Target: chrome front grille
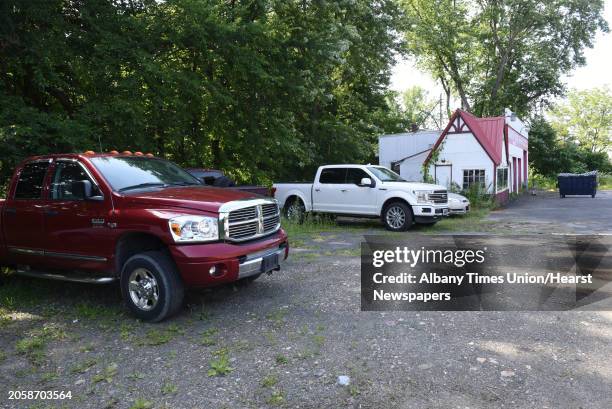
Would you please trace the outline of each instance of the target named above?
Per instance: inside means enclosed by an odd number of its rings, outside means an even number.
[[[230,241],[245,241],[265,236],[276,232],[280,227],[280,212],[277,202],[267,199],[253,199],[250,200],[231,202],[222,206],[220,210],[220,215],[222,226],[224,239]]]
[[[257,210],[255,206],[236,210],[229,213],[229,222],[232,223],[240,222],[248,220],[257,219]]]
[[[448,198],[447,191],[445,190],[437,190],[428,195],[429,201],[430,200],[437,204],[445,204],[448,202]]]

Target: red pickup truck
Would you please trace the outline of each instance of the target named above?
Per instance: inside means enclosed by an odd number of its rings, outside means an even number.
[[[124,300],[135,316],[147,321],[160,321],[178,311],[182,304],[185,287],[206,287],[240,280],[251,281],[263,274],[277,270],[288,255],[288,239],[280,224],[279,208],[275,200],[243,192],[206,186],[178,166],[168,161],[139,153],[117,153],[99,154],[88,152],[84,154],[61,154],[28,158],[16,169],[5,200],[0,200],[0,265],[13,267],[18,274],[44,278],[91,283],[106,283],[119,281]]]

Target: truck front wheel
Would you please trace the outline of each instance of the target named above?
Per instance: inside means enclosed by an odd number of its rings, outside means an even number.
[[[123,298],[131,312],[138,318],[151,322],[159,322],[176,313],[181,308],[184,297],[184,287],[172,259],[162,251],[147,251],[133,256],[126,261],[123,267],[121,275],[121,290]]]
[[[385,207],[382,214],[382,218],[386,228],[391,231],[405,231],[409,230],[413,223],[413,215],[410,206],[402,202],[393,202]]]

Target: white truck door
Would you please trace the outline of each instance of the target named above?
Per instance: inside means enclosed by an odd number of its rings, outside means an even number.
[[[373,181],[375,181],[374,177],[369,174],[364,170],[360,168],[348,168],[347,175],[347,184],[341,190],[342,194],[342,207],[346,209],[345,213],[356,214],[369,214],[374,215],[378,214],[377,201],[377,196],[378,192],[377,187],[364,186],[360,186],[360,183],[363,178],[368,178]]]
[[[346,189],[346,168],[328,167],[330,168],[323,168],[320,173],[318,178],[313,185],[313,210],[316,212],[341,213],[341,207],[343,204],[342,195]]]

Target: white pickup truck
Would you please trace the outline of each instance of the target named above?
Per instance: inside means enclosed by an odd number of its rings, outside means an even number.
[[[301,222],[306,212],[313,212],[358,217],[381,218],[387,229],[394,231],[406,231],[415,223],[432,224],[448,214],[447,190],[444,186],[406,181],[397,174],[382,166],[368,165],[342,164],[322,166],[317,171],[314,183],[278,183],[273,185],[275,197],[283,209],[285,217]]]

